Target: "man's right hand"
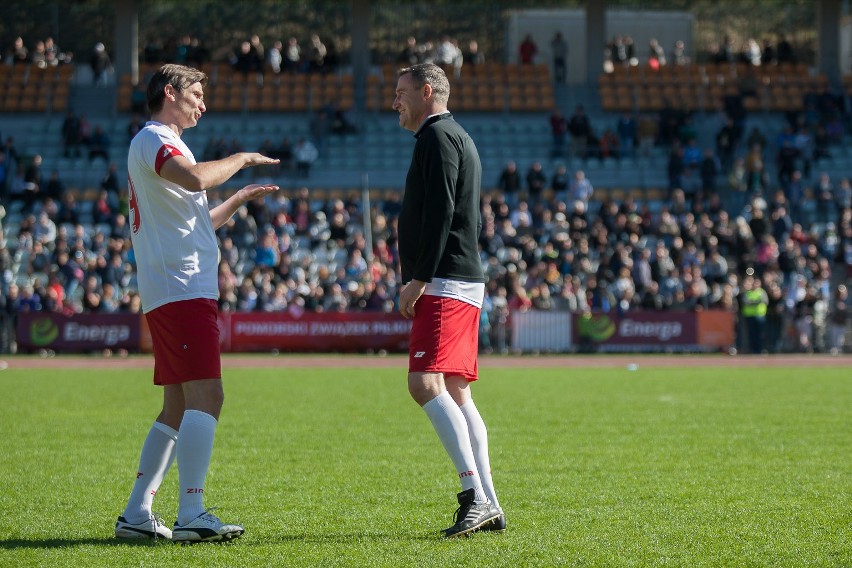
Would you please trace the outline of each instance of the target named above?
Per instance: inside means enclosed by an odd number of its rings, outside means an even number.
[[[246,169],[244,168],[260,165],[271,165],[280,163],[280,159],[274,159],[263,155],[259,153],[243,152],[242,154],[245,160],[244,166],[240,169]]]

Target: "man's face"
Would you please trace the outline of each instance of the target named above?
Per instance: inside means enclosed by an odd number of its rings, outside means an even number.
[[[402,128],[415,132],[420,125],[424,116],[426,109],[426,104],[425,91],[428,87],[424,85],[418,88],[414,83],[410,73],[399,77],[396,91],[396,95],[392,108],[399,113],[399,123]]]
[[[181,116],[181,127],[188,128],[195,126],[203,113],[207,111],[204,101],[203,88],[201,83],[197,82],[179,92],[175,88],[175,101],[179,115]]]

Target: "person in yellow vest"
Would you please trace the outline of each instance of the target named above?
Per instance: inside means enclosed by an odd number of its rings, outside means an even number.
[[[767,309],[769,301],[767,293],[762,287],[761,280],[748,274],[742,283],[744,291],[741,297],[741,315],[744,319],[747,332],[750,353],[762,353],[764,349],[764,340]]]

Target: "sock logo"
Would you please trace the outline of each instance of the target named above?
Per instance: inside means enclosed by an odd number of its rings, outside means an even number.
[[[467,471],[463,472],[459,472],[459,474],[458,474],[460,478],[469,477],[471,477],[475,475],[476,474],[472,471]]]
[[[137,472],[136,480],[137,479],[138,479],[142,477],[144,475],[143,472]]]
[[[414,358],[421,358],[425,356],[426,352],[420,351],[419,351],[415,353]]]
[[[203,488],[188,488],[186,491],[187,494],[203,494],[204,492]]]

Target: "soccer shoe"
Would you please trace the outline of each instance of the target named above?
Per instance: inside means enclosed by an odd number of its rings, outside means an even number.
[[[211,508],[183,526],[175,523],[172,532],[172,538],[173,542],[189,543],[194,542],[210,542],[229,541],[240,537],[245,530],[242,526],[222,523],[220,519],[211,513]]]
[[[138,524],[131,524],[122,516],[118,517],[115,526],[115,535],[118,538],[131,539],[153,539],[162,538],[170,541],[172,537],[172,531],[164,525],[163,521],[157,514],[153,514],[150,518]]]
[[[451,527],[442,531],[445,538],[452,538],[465,536],[478,530],[491,523],[501,515],[501,511],[489,502],[478,504],[474,502],[475,494],[475,490],[472,488],[462,492],[457,495],[459,506],[454,516],[454,525]]]
[[[506,529],[506,522],[505,515],[500,508],[500,515],[492,520],[491,522],[481,527],[480,530],[485,531],[489,531],[497,533],[503,533]]]

